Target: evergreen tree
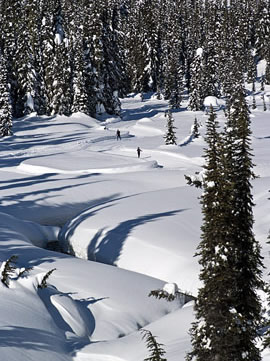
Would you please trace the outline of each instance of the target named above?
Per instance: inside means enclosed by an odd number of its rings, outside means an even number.
[[[234,295],[236,302],[236,309],[241,315],[242,332],[239,335],[239,343],[243,353],[248,355],[247,360],[260,360],[259,350],[256,347],[256,338],[260,320],[261,306],[256,292],[263,287],[263,283],[261,279],[261,270],[262,264],[259,244],[255,239],[252,229],[254,220],[252,211],[253,203],[251,180],[255,176],[252,170],[253,166],[251,155],[251,138],[249,111],[244,95],[243,85],[239,88],[235,87],[236,93],[233,98],[229,121],[229,125],[232,132],[233,145],[232,154],[232,162],[231,181],[234,185],[233,189],[232,206],[232,224],[233,222],[232,236],[234,243],[235,283],[235,288]]]
[[[265,73],[265,84],[270,85],[270,55],[269,53],[269,58],[267,58]]]
[[[157,87],[158,47],[158,34],[156,26],[157,26],[157,12],[159,1],[157,5],[149,0],[144,0],[140,2],[132,1],[131,2],[129,17],[129,33],[130,39],[128,43],[129,47],[128,58],[129,56],[129,73],[131,81],[131,89],[137,92],[147,92],[151,90],[155,91]]]
[[[12,120],[11,109],[10,98],[9,85],[7,81],[7,74],[6,63],[3,54],[2,55],[0,51],[0,135],[1,137],[11,135],[12,133],[11,129],[12,127]]]
[[[165,354],[166,353],[163,347],[163,344],[158,343],[156,340],[156,338],[149,330],[141,329],[141,331],[143,334],[143,339],[145,339],[147,346],[150,352],[150,356],[144,359],[144,361],[166,361],[167,359],[163,357]]]
[[[196,54],[196,55],[191,65],[190,74],[191,74],[190,87],[190,91],[189,104],[188,106],[191,110],[196,111],[201,110],[203,106],[204,97],[205,93],[204,89],[202,63],[203,50],[200,48],[198,48]]]
[[[206,140],[208,147],[205,151],[206,162],[203,186],[204,191],[201,199],[203,216],[202,239],[198,249],[199,261],[202,267],[200,275],[203,285],[199,292],[195,307],[197,321],[193,325],[191,332],[193,349],[187,356],[187,360],[208,361],[216,360],[225,361],[230,360],[234,361],[245,360],[255,361],[261,359],[259,351],[256,346],[257,330],[259,326],[261,307],[256,291],[263,286],[260,267],[262,266],[259,247],[252,232],[253,219],[252,212],[252,200],[250,180],[253,175],[250,148],[250,135],[248,110],[242,91],[238,88],[236,93],[232,96],[232,105],[229,115],[226,138],[222,137],[218,131],[218,126],[212,108],[207,125]]]
[[[65,27],[67,27],[64,16],[64,10],[61,1],[57,0],[55,4],[53,16],[53,37],[54,35],[53,44],[54,53],[53,60],[53,81],[51,84],[51,92],[52,96],[51,101],[51,108],[52,114],[58,114],[71,115],[71,99],[72,95],[71,86],[71,78],[70,55],[70,44],[69,40],[66,35],[66,31]]]
[[[192,130],[192,134],[194,138],[198,138],[200,134],[199,131],[199,125],[196,117],[195,117],[193,126]]]
[[[167,115],[167,131],[164,137],[165,139],[165,144],[168,145],[175,145],[177,144],[177,140],[175,132],[176,127],[174,125],[174,119],[171,110],[168,110]]]
[[[256,50],[257,56],[261,59],[269,58],[269,54],[270,52],[269,48],[270,36],[270,6],[269,1],[265,0],[260,0],[258,3],[258,8],[256,26],[256,35],[255,33],[256,42],[255,47],[256,45]]]
[[[166,18],[166,28],[164,28],[163,55],[162,59],[163,63],[163,88],[164,98],[169,100],[170,105],[172,109],[180,107],[184,90],[184,60],[183,51],[182,28],[177,6],[179,5],[174,2],[168,2],[165,16]]]
[[[202,71],[203,85],[203,98],[210,96],[220,96],[220,92],[218,75],[219,63],[219,56],[217,52],[220,35],[221,28],[220,23],[221,23],[218,11],[218,7],[217,2],[213,1],[214,2],[206,2],[205,6],[206,8],[205,10],[207,14],[211,13],[211,17],[207,16],[207,22],[205,25],[205,42],[203,55],[202,59],[203,63]]]

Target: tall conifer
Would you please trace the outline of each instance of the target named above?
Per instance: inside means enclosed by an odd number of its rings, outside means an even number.
[[[257,330],[259,326],[261,309],[259,300],[256,291],[262,287],[260,250],[252,231],[253,220],[252,211],[251,179],[253,175],[250,148],[250,135],[248,110],[242,91],[239,89],[232,97],[226,139],[217,132],[217,124],[212,109],[207,125],[206,141],[208,147],[205,152],[206,163],[203,186],[204,192],[201,200],[203,217],[202,239],[198,249],[199,261],[202,267],[200,275],[203,285],[199,291],[195,307],[196,319],[191,331],[193,348],[186,360],[209,361],[217,360],[222,361],[256,361],[261,359],[259,350],[256,346]]]
[[[11,127],[12,129],[12,119],[11,110],[10,99],[9,84],[8,86],[6,63],[3,55],[0,51],[0,137],[6,136],[12,134]]]

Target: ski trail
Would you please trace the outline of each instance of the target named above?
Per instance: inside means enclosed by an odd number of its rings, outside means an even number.
[[[120,358],[116,356],[101,354],[85,354],[77,353],[77,355],[72,359],[75,361],[127,361],[124,359]]]
[[[115,134],[105,136],[101,136],[91,139],[87,139],[75,142],[77,143],[66,144],[39,146],[35,146],[28,150],[20,150],[12,151],[6,150],[1,152],[1,157],[7,157],[5,156],[16,157],[27,157],[40,155],[59,152],[85,150],[90,145],[108,140],[115,140]],[[121,135],[122,138],[127,138],[131,137],[128,132]]]

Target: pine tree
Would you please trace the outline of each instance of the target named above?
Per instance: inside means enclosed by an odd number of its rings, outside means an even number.
[[[39,285],[38,283],[38,288],[42,289],[47,288],[48,284],[47,285],[47,281],[50,276],[56,269],[56,268],[49,270],[44,276],[41,281]]]
[[[195,117],[193,126],[192,130],[192,134],[194,138],[198,138],[200,134],[199,131],[199,125],[196,117]]]
[[[87,77],[87,62],[86,49],[85,28],[87,16],[82,16],[82,11],[85,10],[83,2],[74,3],[69,0],[66,0],[65,9],[65,16],[66,16],[68,25],[67,30],[67,34],[69,41],[71,72],[72,103],[71,112],[82,112],[86,114],[91,115],[88,102],[88,91],[86,83]]]
[[[266,111],[267,109],[265,99],[265,97],[264,92],[261,96],[263,104],[263,111]]]
[[[12,255],[7,261],[3,262],[2,266],[1,267],[1,276],[0,274],[1,281],[8,289],[11,277],[14,275],[16,268],[16,262],[18,258],[16,255]]]
[[[269,1],[265,0],[260,0],[258,3],[258,7],[256,27],[256,35],[255,33],[256,42],[255,47],[256,45],[256,52],[259,59],[263,59],[269,57],[269,52],[270,52],[269,48],[270,34],[270,6]]]
[[[172,109],[180,108],[182,100],[182,96],[184,91],[184,63],[183,48],[182,29],[178,11],[177,3],[169,1],[167,5],[165,17],[166,17],[166,27],[164,27],[162,56],[163,66],[162,72],[163,78],[163,88],[164,98],[169,100],[169,103]]]
[[[266,63],[265,76],[265,84],[270,85],[270,55],[269,53],[269,59],[268,57]]]
[[[263,286],[260,267],[262,266],[259,247],[252,232],[253,219],[252,212],[252,201],[250,180],[253,175],[250,151],[250,135],[248,110],[243,94],[239,89],[232,97],[233,106],[229,112],[230,117],[228,122],[226,139],[218,131],[218,124],[212,109],[207,124],[206,140],[208,147],[205,151],[206,164],[203,185],[203,194],[201,199],[203,216],[202,239],[198,248],[199,262],[202,268],[199,276],[204,285],[200,288],[195,306],[196,320],[191,330],[193,350],[187,355],[187,360],[208,361],[212,360],[251,361],[261,360],[260,353],[256,346],[257,330],[259,326],[261,306],[256,291]]]
[[[70,43],[67,38],[65,26],[66,27],[64,16],[64,10],[61,1],[57,0],[55,4],[53,16],[53,33],[54,37],[53,42],[54,55],[53,60],[53,80],[51,84],[51,94],[52,92],[51,104],[52,114],[58,114],[71,115],[71,101],[72,97],[71,82],[70,50]]]
[[[144,361],[166,361],[167,359],[163,357],[165,354],[166,353],[163,347],[163,344],[161,344],[156,341],[156,337],[153,335],[151,331],[145,329],[141,329],[141,331],[143,334],[143,339],[145,339],[147,346],[150,352],[150,356],[144,359]]]
[[[167,131],[164,137],[165,139],[165,144],[168,145],[175,145],[177,144],[177,140],[175,132],[176,127],[174,125],[174,119],[171,110],[168,110],[167,114],[166,112],[167,120]]]
[[[0,52],[0,135],[1,137],[11,135],[12,133],[11,129],[12,127],[12,116],[11,111],[10,96],[9,85],[7,79],[7,73],[6,64],[4,56]]]
[[[261,307],[256,291],[264,286],[261,278],[262,258],[260,254],[260,247],[254,236],[252,229],[254,223],[252,210],[253,202],[251,180],[254,176],[251,150],[251,138],[249,111],[244,95],[244,91],[243,86],[239,88],[235,87],[236,93],[233,98],[229,123],[233,132],[232,139],[233,139],[232,160],[231,182],[233,183],[232,212],[232,222],[234,226],[232,230],[232,237],[234,241],[235,269],[236,273],[235,278],[235,290],[234,295],[236,302],[236,309],[241,315],[242,332],[239,335],[239,342],[242,353],[248,355],[245,360],[260,360],[260,356],[259,351],[256,347],[257,330],[259,326]]]
[[[205,33],[205,42],[203,56],[202,60],[203,68],[202,66],[203,90],[203,97],[212,96],[220,97],[220,79],[218,78],[219,60],[219,55],[217,52],[221,29],[220,22],[220,18],[218,10],[218,3],[214,1],[205,3],[205,10],[206,14],[211,14],[210,17],[206,15]]]
[[[189,104],[188,106],[191,110],[196,111],[201,110],[203,106],[204,96],[205,95],[203,79],[203,67],[202,63],[203,51],[201,48],[197,48],[196,55],[191,65],[190,74],[191,78],[190,83],[190,89]]]

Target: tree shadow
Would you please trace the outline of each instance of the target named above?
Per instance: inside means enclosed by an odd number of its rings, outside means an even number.
[[[1,182],[0,191],[4,194],[0,200],[0,205],[4,207],[4,212],[22,219],[35,221],[42,224],[47,224],[61,226],[69,219],[90,206],[88,205],[96,205],[103,201],[103,198],[84,202],[75,202],[71,204],[67,203],[63,204],[65,212],[61,211],[61,204],[48,204],[50,199],[55,197],[60,193],[64,191],[74,191],[78,188],[91,184],[99,183],[105,181],[97,179],[98,173],[93,174],[81,175],[75,177],[69,177],[52,174],[45,174],[38,176],[29,176],[25,178],[11,180],[5,182]],[[48,182],[54,182],[55,186],[45,189],[39,185]],[[37,186],[35,191],[32,186]],[[70,182],[74,180],[78,180],[78,182]],[[6,194],[8,190],[12,191]],[[95,180],[91,181],[93,177]],[[18,186],[18,192],[16,190]]]
[[[70,238],[74,233],[74,232],[79,225],[87,219],[87,218],[92,217],[98,213],[99,212],[105,209],[113,206],[115,202],[128,198],[136,196],[137,194],[130,195],[126,196],[120,196],[120,193],[115,193],[113,195],[95,200],[89,207],[89,203],[88,202],[88,206],[84,211],[84,212],[80,214],[75,218],[70,221],[68,225],[68,231],[64,230],[61,231],[59,235],[59,239],[62,240]]]
[[[0,347],[4,347],[21,348],[28,350],[33,350],[46,352],[47,351],[59,352],[63,352],[59,346],[59,342],[56,342],[58,337],[58,341],[62,342],[64,349],[64,341],[58,336],[54,333],[35,328],[16,326],[2,326],[0,330]]]
[[[181,212],[186,211],[183,209],[176,210],[154,214],[150,214],[133,219],[128,220],[120,223],[119,225],[107,232],[99,243],[99,240],[104,230],[100,230],[90,242],[88,248],[88,252],[89,256],[94,255],[95,260],[102,263],[113,265],[118,261],[125,241],[133,229],[144,224],[155,221],[160,218],[169,217]]]
[[[96,321],[94,316],[89,307],[90,306],[110,297],[102,297],[97,299],[93,297],[91,297],[84,299],[74,299],[70,296],[75,293],[63,293],[59,291],[56,287],[49,285],[46,289],[38,290],[38,294],[57,327],[63,332],[64,336],[68,333],[68,337],[67,342],[69,346],[70,351],[74,352],[80,349],[85,345],[90,343],[90,338],[94,331],[96,327]],[[72,306],[67,312],[71,312],[69,317],[74,317],[77,315],[72,314],[72,310],[78,313],[83,321],[87,334],[83,336],[76,335],[71,327],[66,321],[60,311],[61,309],[66,315],[66,311],[64,311],[60,301],[59,305],[53,303],[51,298],[56,295],[61,300],[62,297],[70,301]]]

